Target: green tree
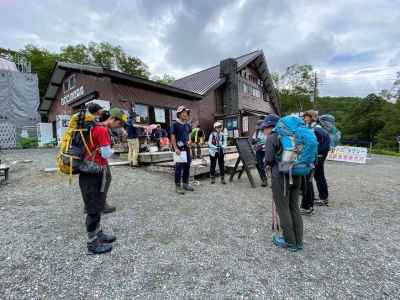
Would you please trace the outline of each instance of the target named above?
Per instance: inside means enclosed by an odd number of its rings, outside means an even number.
[[[59,53],[51,52],[46,49],[31,45],[27,45],[19,51],[15,51],[7,49],[0,48],[0,54],[6,54],[15,59],[19,55],[25,57],[27,61],[31,63],[32,71],[38,75],[40,96],[43,97],[48,85],[52,71],[56,62],[61,61],[72,63],[95,65],[107,68],[119,70],[130,75],[148,78],[150,74],[146,65],[138,58],[126,54],[120,46],[114,46],[109,43],[104,42],[100,43],[89,43],[89,45],[79,44],[62,47]]]
[[[379,95],[383,98],[389,101],[399,102],[400,98],[400,72],[397,72],[397,78],[393,83],[393,85],[391,89],[389,90],[386,89],[381,91]]]
[[[90,56],[89,51],[87,46],[83,44],[78,44],[76,45],[71,45],[64,47],[61,48],[61,51],[59,56],[61,61],[70,63],[85,64],[91,64],[92,62]]]
[[[286,114],[296,112],[301,112],[313,107],[310,98],[313,92],[314,86],[313,67],[310,65],[301,65],[295,64],[288,67],[282,75],[276,72],[272,74],[272,79],[278,92],[281,104],[281,110],[283,114]]]
[[[160,77],[156,75],[152,77],[152,80],[163,84],[167,84],[167,85],[175,81],[175,78],[171,75],[164,73],[162,77]]]
[[[351,113],[347,116],[346,121],[344,125],[344,132],[348,134],[348,136],[360,139],[369,141],[376,142],[376,138],[378,133],[385,125],[386,121],[385,106],[388,103],[383,99],[374,94],[369,94],[363,101],[357,105]]]
[[[40,48],[33,45],[27,45],[19,52],[25,57],[27,61],[31,63],[32,68],[32,72],[36,73],[38,77],[39,83],[39,90],[40,96],[44,96],[44,94],[47,88],[53,68],[56,62],[59,58],[59,55],[51,52],[43,48]]]

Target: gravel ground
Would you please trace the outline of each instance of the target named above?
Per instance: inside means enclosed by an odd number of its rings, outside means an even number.
[[[175,195],[171,176],[125,167],[114,167],[109,202],[117,206],[117,212],[103,217],[103,227],[119,236],[112,253],[100,256],[86,256],[83,207],[76,181],[70,187],[65,177],[42,173],[40,169],[53,166],[54,150],[0,152],[1,160],[34,159],[33,163],[16,165],[12,170],[9,184],[0,188],[0,299],[294,299],[400,299],[400,159],[375,156],[365,166],[339,163],[328,163],[327,170],[331,193],[331,207],[318,208],[314,216],[305,218],[305,248],[303,252],[292,253],[274,247],[271,242],[271,192],[269,188],[251,188],[245,176],[233,184],[212,186],[204,178],[193,194],[182,196]]]

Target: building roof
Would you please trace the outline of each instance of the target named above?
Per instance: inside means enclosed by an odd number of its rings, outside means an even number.
[[[55,99],[58,89],[61,85],[67,73],[72,71],[95,75],[108,77],[144,88],[145,89],[157,90],[169,94],[192,100],[198,100],[202,99],[202,96],[196,93],[176,87],[164,84],[150,80],[101,67],[97,66],[76,64],[74,63],[57,62],[54,67],[52,73],[49,83],[44,96],[41,100],[39,110],[43,112],[49,111],[52,103]]]
[[[222,84],[225,79],[220,77],[220,66],[219,64],[209,68],[187,76],[174,81],[171,85],[177,87],[190,91],[203,95],[213,88]],[[262,54],[262,50],[259,50],[246,54],[234,59],[237,61],[239,70],[255,59]]]
[[[214,66],[174,81],[171,85],[183,89],[202,95],[206,94],[210,91],[221,85],[225,82],[225,78],[220,77],[220,64]],[[257,50],[235,58],[238,66],[238,71],[246,67],[250,63],[254,61],[258,72],[260,75],[264,86],[272,105],[277,113],[279,113],[279,107],[278,98],[274,88],[272,79],[268,69],[267,63],[264,54],[262,50]],[[269,103],[265,103],[265,108],[269,107]]]

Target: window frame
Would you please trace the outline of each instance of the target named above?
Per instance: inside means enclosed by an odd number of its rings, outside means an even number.
[[[140,117],[140,122],[137,123],[144,124],[148,124],[150,120],[149,105],[139,103],[135,103],[134,108],[136,115]],[[143,116],[138,108],[142,107],[145,108],[147,117],[146,115],[144,118]]]

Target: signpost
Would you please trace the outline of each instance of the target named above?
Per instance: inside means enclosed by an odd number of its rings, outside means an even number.
[[[366,164],[368,149],[363,147],[338,146],[336,146],[333,150],[329,152],[327,159],[332,161],[349,162],[351,163]]]
[[[232,182],[234,177],[237,172],[239,172],[238,179],[240,179],[245,170],[249,180],[252,187],[255,189],[256,185],[252,176],[251,171],[251,167],[256,167],[257,163],[255,154],[253,150],[247,137],[243,137],[235,139],[236,143],[237,151],[238,149],[239,156],[235,164],[234,169],[230,177],[230,182]],[[238,170],[240,162],[242,162],[242,168],[240,171]]]

